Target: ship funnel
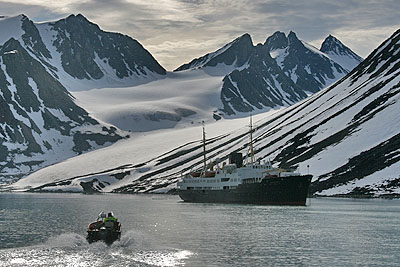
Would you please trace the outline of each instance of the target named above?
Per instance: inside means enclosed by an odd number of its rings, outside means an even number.
[[[239,168],[243,166],[243,157],[241,153],[234,152],[229,155],[229,164],[234,164]]]

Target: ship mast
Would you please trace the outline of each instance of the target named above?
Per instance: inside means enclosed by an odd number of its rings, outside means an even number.
[[[206,141],[205,130],[204,122],[202,123],[203,133],[203,159],[204,169],[204,173],[206,170],[206,149],[205,145]]]
[[[251,159],[250,157],[251,161],[251,164],[254,164],[255,160],[254,161],[254,156],[253,139],[253,132],[252,121],[252,117],[250,114],[250,147]]]

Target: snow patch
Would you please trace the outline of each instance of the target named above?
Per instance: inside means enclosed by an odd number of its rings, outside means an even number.
[[[4,17],[0,19],[0,30],[1,28],[0,35],[0,45],[4,44],[6,42],[10,39],[13,38],[17,40],[21,39],[21,36],[25,33],[22,28],[22,22],[23,16],[21,15],[17,15],[19,16],[8,17]]]

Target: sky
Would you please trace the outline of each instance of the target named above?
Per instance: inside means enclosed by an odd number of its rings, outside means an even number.
[[[360,56],[365,57],[400,27],[400,0],[248,0],[160,0],[156,1],[146,0],[65,0],[61,1],[47,0],[0,0],[0,15],[11,15],[26,14],[33,22],[52,21],[64,18],[71,14],[81,14],[104,30],[126,34],[139,41],[159,62],[166,70],[172,70],[193,59],[214,51],[245,33],[249,33],[252,37],[254,44],[263,43],[267,37],[277,31],[288,33],[293,30],[300,39],[319,48],[324,39],[331,33]]]

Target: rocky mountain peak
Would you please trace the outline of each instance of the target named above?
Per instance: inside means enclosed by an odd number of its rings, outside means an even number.
[[[326,52],[333,51],[337,48],[343,48],[344,46],[338,39],[330,34],[329,35],[324,41],[321,46],[320,51],[322,52]]]
[[[321,49],[319,50],[323,51],[321,50],[325,50],[327,49],[323,49],[323,47],[329,44],[341,44],[341,43],[337,38],[330,34],[325,38],[325,39],[322,45],[321,44]]]
[[[62,21],[71,25],[73,25],[77,27],[81,27],[83,26],[88,27],[93,27],[93,29],[100,31],[100,27],[96,24],[93,23],[89,21],[86,17],[79,13],[79,14],[76,15],[72,14],[67,17],[66,18],[59,21],[58,22]]]
[[[296,44],[301,43],[301,42],[298,38],[295,32],[291,31],[290,31],[287,37],[288,39],[289,46],[290,45],[292,45]]]
[[[266,43],[265,41],[264,45],[267,46],[269,51],[272,51],[278,49],[282,49],[286,48],[295,49],[300,47],[304,47],[304,46],[301,41],[302,40],[299,40],[295,32],[291,31],[289,33],[287,36],[282,32],[278,31],[274,33],[274,34],[267,38]]]
[[[4,16],[0,15],[0,19],[4,20],[13,19],[18,20],[22,20],[28,18],[25,14],[21,13],[21,14],[11,16],[5,15]]]
[[[280,49],[287,47],[288,44],[288,40],[285,34],[285,33],[278,31],[274,33],[274,34],[267,38],[264,44],[266,46],[271,50]]]
[[[84,21],[88,21],[88,20],[85,16],[80,13],[79,13],[76,15],[74,16],[79,19]],[[75,15],[70,15],[73,16]]]
[[[105,73],[101,70],[105,68],[101,64],[106,64],[115,70],[115,74],[118,79],[127,78],[133,76],[146,76],[151,72],[162,75],[166,74],[165,70],[140,43],[128,36],[117,33],[106,32],[100,29],[99,26],[89,21],[82,14],[71,15],[66,18],[50,24],[57,35],[53,43],[57,50],[61,55],[62,67],[68,74],[77,79],[96,80],[103,78]]]
[[[320,51],[329,54],[346,55],[350,55],[354,56],[359,59],[362,60],[362,58],[357,55],[353,52],[347,47],[339,40],[335,37],[331,35],[329,35],[324,41],[321,46]]]
[[[200,68],[205,67],[214,67],[220,64],[224,64],[230,66],[239,67],[243,65],[248,61],[249,57],[254,50],[254,46],[251,37],[247,32],[241,36],[235,39],[221,48],[216,51],[212,53],[207,54],[203,57],[197,58],[188,63],[179,67],[174,71],[180,71],[190,69]]]
[[[321,46],[320,51],[324,53],[347,70],[350,71],[360,63],[363,59],[346,46],[337,38],[331,35],[329,35],[324,41]]]
[[[21,20],[28,19],[30,19],[24,14],[22,13],[17,16],[17,17],[21,19]]]
[[[48,68],[55,78],[63,78],[64,85],[70,90],[78,90],[102,86],[113,86],[114,81],[129,85],[135,85],[155,80],[166,74],[166,71],[142,45],[136,40],[123,34],[103,31],[99,26],[91,22],[81,14],[73,14],[57,21],[38,24],[29,19],[26,15],[22,14],[17,16],[0,18],[0,46],[12,38],[17,40],[44,65]],[[77,83],[81,85],[76,88]]]
[[[247,42],[247,45],[253,45],[252,39],[250,35],[251,34],[246,33],[241,36],[237,38],[233,41],[230,43],[241,42],[242,42],[246,44]]]

